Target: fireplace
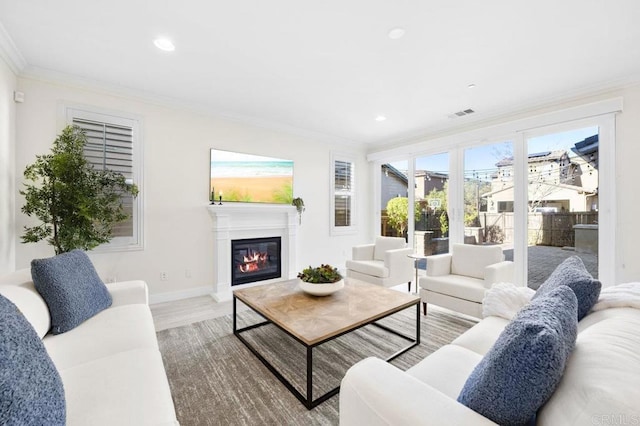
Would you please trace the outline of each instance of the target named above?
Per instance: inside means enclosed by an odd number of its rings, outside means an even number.
[[[225,203],[221,205],[207,205],[206,207],[212,219],[213,243],[212,261],[213,277],[213,291],[212,296],[217,302],[231,301],[233,296],[231,283],[233,266],[232,246],[231,241],[236,240],[275,237],[280,237],[281,243],[280,263],[281,267],[281,274],[272,280],[243,284],[247,286],[259,285],[262,283],[296,278],[297,272],[296,266],[298,215],[295,207],[291,205],[277,204]]]
[[[231,269],[232,273],[231,282],[231,286],[281,277],[281,237],[269,237],[265,238],[235,239],[231,241]]]

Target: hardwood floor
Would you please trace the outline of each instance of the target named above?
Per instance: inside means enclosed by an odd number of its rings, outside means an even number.
[[[230,314],[232,313],[232,301],[218,303],[210,296],[206,295],[198,297],[169,302],[154,304],[150,306],[156,330],[157,331],[189,324]],[[238,305],[238,310],[247,309],[240,303]]]

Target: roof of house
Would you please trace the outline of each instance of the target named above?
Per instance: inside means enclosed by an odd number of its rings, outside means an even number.
[[[528,163],[537,162],[543,162],[560,161],[563,157],[567,156],[566,150],[555,150],[553,151],[549,151],[534,153],[528,155]],[[501,167],[513,165],[513,157],[508,157],[503,159],[496,163],[496,167]]]

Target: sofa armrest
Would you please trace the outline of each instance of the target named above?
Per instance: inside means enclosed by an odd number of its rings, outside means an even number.
[[[380,359],[372,357],[359,362],[348,370],[341,384],[339,406],[341,426],[412,425],[496,425],[493,422],[425,383]]]
[[[449,275],[451,272],[451,265],[452,255],[448,253],[436,255],[426,257],[427,264],[426,269],[426,275],[431,276],[438,276]]]
[[[514,283],[514,263],[511,261],[502,261],[485,267],[484,286],[489,289],[492,285],[496,283],[503,282]]]
[[[373,260],[374,256],[374,252],[375,244],[368,244],[364,245],[360,245],[352,247],[352,260]]]
[[[113,301],[112,306],[116,306],[132,304],[148,304],[149,300],[148,295],[148,288],[146,282],[139,280],[134,280],[132,281],[125,281],[106,284],[108,290],[112,297]]]

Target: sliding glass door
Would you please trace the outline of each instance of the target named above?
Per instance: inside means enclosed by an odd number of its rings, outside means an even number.
[[[414,172],[414,207],[413,211],[414,229],[414,249],[417,254],[429,255],[449,252],[449,223],[448,208],[449,186],[449,153],[432,155],[416,158]]]
[[[599,187],[599,128],[591,126],[560,132],[531,136],[526,139],[527,153],[527,256],[528,260],[527,281],[529,288],[538,288],[555,268],[559,264],[565,259],[573,255],[579,256],[593,277],[598,277]]]

